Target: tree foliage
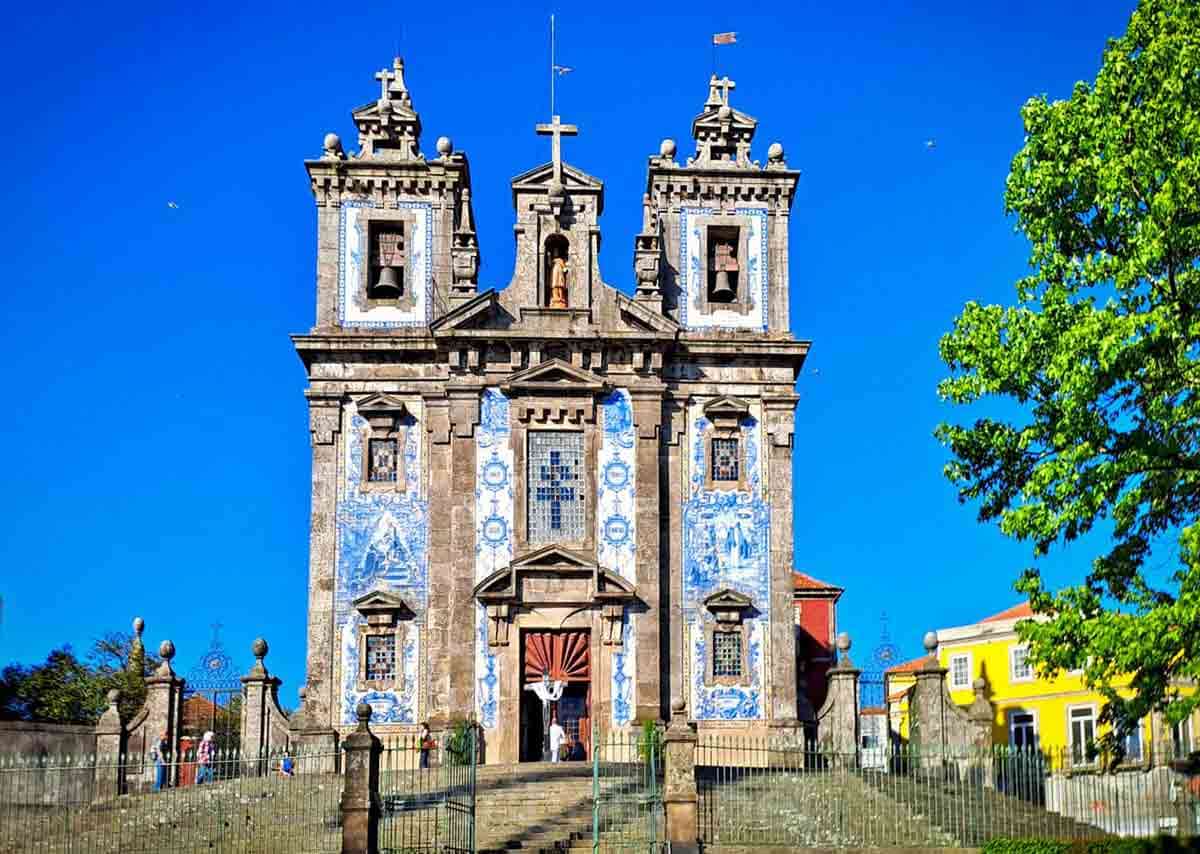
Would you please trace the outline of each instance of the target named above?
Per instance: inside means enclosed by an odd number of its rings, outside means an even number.
[[[44,663],[31,666],[12,664],[0,671],[0,718],[59,723],[95,723],[107,706],[107,692],[114,688],[121,691],[119,709],[123,719],[128,720],[140,708],[145,697],[144,677],[159,663],[157,659],[134,647],[132,634],[111,632],[95,641],[85,660],[79,660],[69,645],[51,651]]]
[[[1045,588],[1036,569],[1027,569],[1016,585],[1046,619],[1018,627],[1041,671],[1078,668],[1108,698],[1105,717],[1124,729],[1155,708],[1177,721],[1200,701],[1200,695],[1177,696],[1173,684],[1200,677],[1200,221],[1200,4],[1192,0],[1142,0],[1123,36],[1109,41],[1095,82],[1076,84],[1069,100],[1030,99],[1021,110],[1027,138],[1011,164],[1004,204],[1031,245],[1029,274],[1017,282],[1015,305],[967,304],[939,348],[950,375],[939,384],[941,398],[958,405],[1000,400],[996,410],[1020,413],[1012,417],[981,417],[970,424],[943,423],[935,433],[951,452],[945,475],[958,486],[960,501],[977,503],[980,521],[995,522],[1006,535],[1030,543],[1035,558],[1095,531],[1086,541],[1105,540],[1081,583],[1053,593]],[[1114,687],[1126,675],[1136,696],[1122,699]]]

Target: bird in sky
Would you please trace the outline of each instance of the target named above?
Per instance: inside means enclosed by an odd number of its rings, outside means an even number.
[[[936,140],[931,138],[925,141],[925,147],[929,150],[934,150],[936,147]]]
[[[178,209],[179,205],[174,201],[168,201],[167,206],[171,209]]]

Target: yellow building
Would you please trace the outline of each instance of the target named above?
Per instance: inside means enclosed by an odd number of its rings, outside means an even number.
[[[1035,618],[1026,602],[971,624],[937,630],[937,664],[946,669],[949,693],[956,705],[968,706],[974,698],[974,682],[981,677],[986,684],[984,695],[994,706],[993,744],[1064,751],[1072,765],[1087,763],[1087,746],[1104,731],[1098,720],[1105,701],[1100,694],[1084,685],[1081,671],[1063,672],[1049,679],[1038,675],[1029,663],[1027,647],[1018,639],[1015,628],[1020,620]],[[1159,764],[1173,756],[1182,756],[1199,748],[1200,714],[1194,713],[1191,718],[1171,727],[1156,714],[1142,721],[1138,730],[1126,739],[1126,763]],[[915,672],[928,662],[927,656],[897,665],[886,671],[885,680],[891,729],[904,742],[908,737],[908,696],[915,682]],[[1182,691],[1194,691],[1194,686],[1180,685]]]

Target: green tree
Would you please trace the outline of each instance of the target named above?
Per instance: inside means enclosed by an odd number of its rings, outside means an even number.
[[[1027,569],[1016,585],[1049,620],[1019,626],[1040,671],[1083,668],[1085,679],[1106,695],[1105,717],[1124,729],[1155,708],[1175,721],[1192,710],[1200,696],[1178,696],[1171,683],[1200,677],[1200,77],[1200,4],[1192,0],[1141,0],[1124,35],[1109,41],[1095,83],[1078,82],[1068,100],[1031,99],[1021,109],[1027,138],[1011,164],[1004,204],[1031,245],[1030,273],[1018,281],[1014,306],[967,304],[939,346],[950,375],[939,384],[941,398],[955,404],[1000,403],[972,424],[943,423],[935,433],[951,452],[945,475],[958,486],[960,501],[977,503],[980,521],[996,522],[1005,535],[1030,543],[1035,558],[1093,532],[1087,543],[1107,538],[1082,582],[1057,592],[1046,590],[1036,569]],[[1120,675],[1130,676],[1136,696],[1124,701],[1112,687]]]

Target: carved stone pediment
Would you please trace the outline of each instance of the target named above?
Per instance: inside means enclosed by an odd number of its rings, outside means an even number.
[[[374,415],[389,415],[395,417],[402,417],[406,415],[411,415],[404,400],[386,393],[374,393],[358,400],[356,409],[361,416],[369,418]]]
[[[511,184],[515,199],[518,192],[544,190],[554,180],[554,162],[548,162],[514,177]],[[584,190],[599,193],[603,188],[603,181],[586,173],[579,169],[564,162],[562,166],[562,182],[565,192]],[[597,216],[602,211],[597,210]]]
[[[623,318],[636,329],[662,333],[672,338],[678,334],[681,328],[678,323],[662,314],[622,294],[617,294],[617,304]]]
[[[589,371],[576,367],[562,359],[551,359],[537,365],[512,374],[500,385],[503,392],[510,397],[526,394],[549,394],[560,395],[564,394],[591,395],[605,393],[609,390],[608,385],[601,377]]]
[[[605,622],[605,643],[620,643],[619,631],[614,635],[610,622],[620,623],[624,605],[637,601],[636,586],[615,573],[601,567],[586,555],[555,545],[549,545],[522,556],[478,583],[473,592],[476,598],[487,607],[489,622],[489,642],[494,646],[507,644],[508,626],[515,609],[545,606],[598,607]]]
[[[718,623],[740,623],[755,610],[752,600],[748,596],[729,588],[725,588],[710,595],[703,600],[703,604],[714,616]]]
[[[403,598],[393,593],[382,591],[373,591],[352,601],[353,608],[364,616],[371,625],[379,624],[394,625],[403,620],[411,620],[416,614]]]
[[[434,335],[448,335],[458,331],[481,329],[495,329],[507,327],[511,322],[511,318],[499,304],[498,294],[494,289],[490,289],[458,305],[432,322],[429,328]]]
[[[702,408],[705,416],[718,430],[732,430],[737,429],[742,419],[749,417],[750,411],[748,402],[740,398],[729,396],[722,396],[706,403]]]

